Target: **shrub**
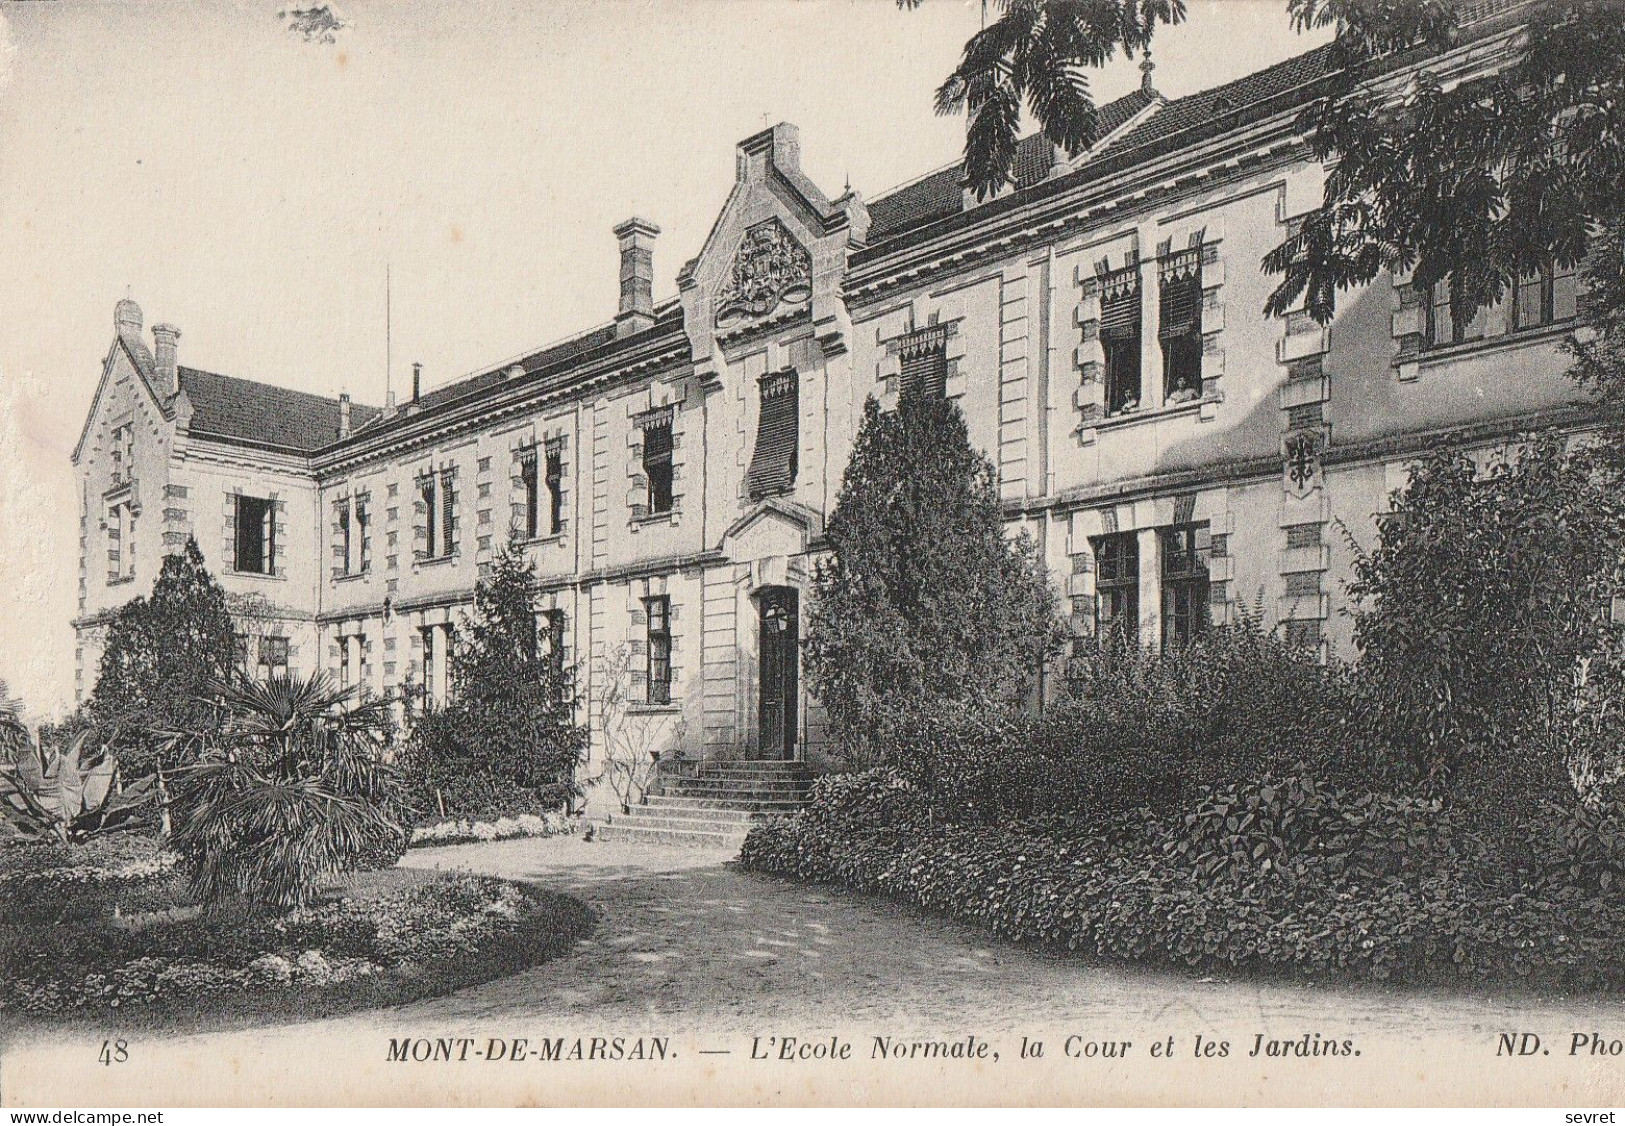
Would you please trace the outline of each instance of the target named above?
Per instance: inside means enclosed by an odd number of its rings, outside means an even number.
[[[746,868],[892,896],[920,908],[976,923],[1011,941],[1052,943],[1100,959],[1226,970],[1285,972],[1320,978],[1358,977],[1377,980],[1526,982],[1563,986],[1625,985],[1625,902],[1569,884],[1557,890],[1467,827],[1456,810],[1434,803],[1370,793],[1350,795],[1313,778],[1239,786],[1204,793],[1192,807],[1122,818],[1108,833],[1086,832],[1064,822],[955,825],[914,821],[831,833],[820,807],[753,827],[740,854]]]
[[[477,585],[474,614],[461,624],[450,664],[452,700],[443,707],[430,707],[418,715],[400,761],[414,806],[420,815],[487,816],[566,808],[580,792],[574,773],[587,747],[586,731],[576,724],[568,694],[567,673],[556,654],[542,652],[538,644],[534,566],[516,540],[509,540]]]
[[[186,862],[194,895],[213,908],[239,897],[253,903],[285,908],[310,903],[324,881],[364,866],[392,864],[407,848],[409,818],[396,770],[383,761],[383,741],[390,720],[382,700],[347,708],[350,695],[319,674],[307,680],[290,677],[216,687],[226,719],[219,736],[205,743],[201,761],[178,770],[172,794],[173,844]]]
[[[808,613],[805,664],[810,685],[826,709],[838,744],[856,763],[875,764],[874,738],[900,701],[907,708],[962,700],[997,709],[1022,696],[1063,637],[1054,594],[1029,539],[1007,537],[992,464],[970,445],[963,416],[952,400],[906,390],[895,412],[883,412],[872,399],[867,402],[854,450],[826,529],[831,554],[816,572]]]

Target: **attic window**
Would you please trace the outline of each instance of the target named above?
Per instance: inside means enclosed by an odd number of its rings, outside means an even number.
[[[798,377],[794,370],[768,374],[761,380],[759,421],[755,447],[747,475],[747,486],[751,500],[788,492],[796,479],[798,468]]]
[[[1217,95],[1213,99],[1209,110],[1214,114],[1221,114],[1226,113],[1235,108],[1235,104],[1231,99],[1224,95]]]

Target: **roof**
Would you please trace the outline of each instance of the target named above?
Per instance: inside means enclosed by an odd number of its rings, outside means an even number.
[[[181,366],[178,370],[180,388],[185,391],[193,409],[190,429],[214,436],[308,452],[337,441],[339,434],[340,407],[339,400],[268,384],[226,376]],[[362,426],[380,413],[379,408],[352,404],[352,429]]]

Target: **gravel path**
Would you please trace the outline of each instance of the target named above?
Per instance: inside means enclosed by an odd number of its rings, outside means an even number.
[[[1625,1058],[1569,1057],[1570,1036],[1581,1030],[1625,1039],[1625,1014],[1616,1000],[1198,979],[1195,975],[1089,965],[1058,953],[1010,946],[968,926],[922,916],[885,901],[746,873],[715,853],[565,837],[413,851],[405,863],[415,868],[464,869],[539,883],[585,900],[600,916],[595,932],[568,955],[520,974],[441,998],[309,1024],[168,1039],[140,1045],[143,1070],[83,1069],[93,1046],[61,1041],[24,1045],[3,1060],[7,1099],[70,1082],[122,1106],[203,1102],[342,1103],[352,1089],[357,1100],[429,1106],[441,1102],[1042,1102],[1523,1103],[1573,1105],[1625,1102]],[[390,1039],[409,1037],[591,1038],[668,1036],[681,1060],[520,1067],[463,1062],[386,1063]],[[871,1062],[875,1037],[990,1040],[999,1063]],[[753,1043],[778,1053],[786,1036],[824,1044],[837,1031],[851,1043],[856,1063],[750,1063]],[[1267,1040],[1349,1043],[1359,1058],[1275,1059],[1248,1055],[1259,1036]],[[1550,1054],[1510,1059],[1495,1054],[1501,1033],[1537,1032]],[[190,1099],[187,1074],[232,1085]],[[1045,1040],[1045,1059],[1018,1059],[1023,1038]],[[1200,1059],[1200,1044],[1228,1041],[1225,1057]],[[1132,1041],[1121,1059],[1088,1053]],[[1152,1053],[1172,1036],[1174,1063]]]

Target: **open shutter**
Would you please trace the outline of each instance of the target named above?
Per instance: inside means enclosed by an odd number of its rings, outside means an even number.
[[[1160,270],[1160,315],[1159,336],[1165,339],[1200,335],[1201,299],[1201,249],[1195,248],[1163,258]]]
[[[797,475],[798,433],[798,379],[794,370],[765,376],[761,383],[761,406],[756,444],[747,474],[748,491],[752,500],[785,492],[791,487]]]
[[[1105,340],[1136,340],[1140,335],[1140,273],[1138,265],[1102,275],[1100,279],[1101,304],[1100,335]]]
[[[441,474],[441,508],[442,556],[451,556],[455,549],[455,473],[448,470]]]
[[[946,396],[947,361],[946,356],[946,331],[940,328],[923,330],[903,341],[900,352],[900,388],[903,393],[916,393],[938,398]]]

